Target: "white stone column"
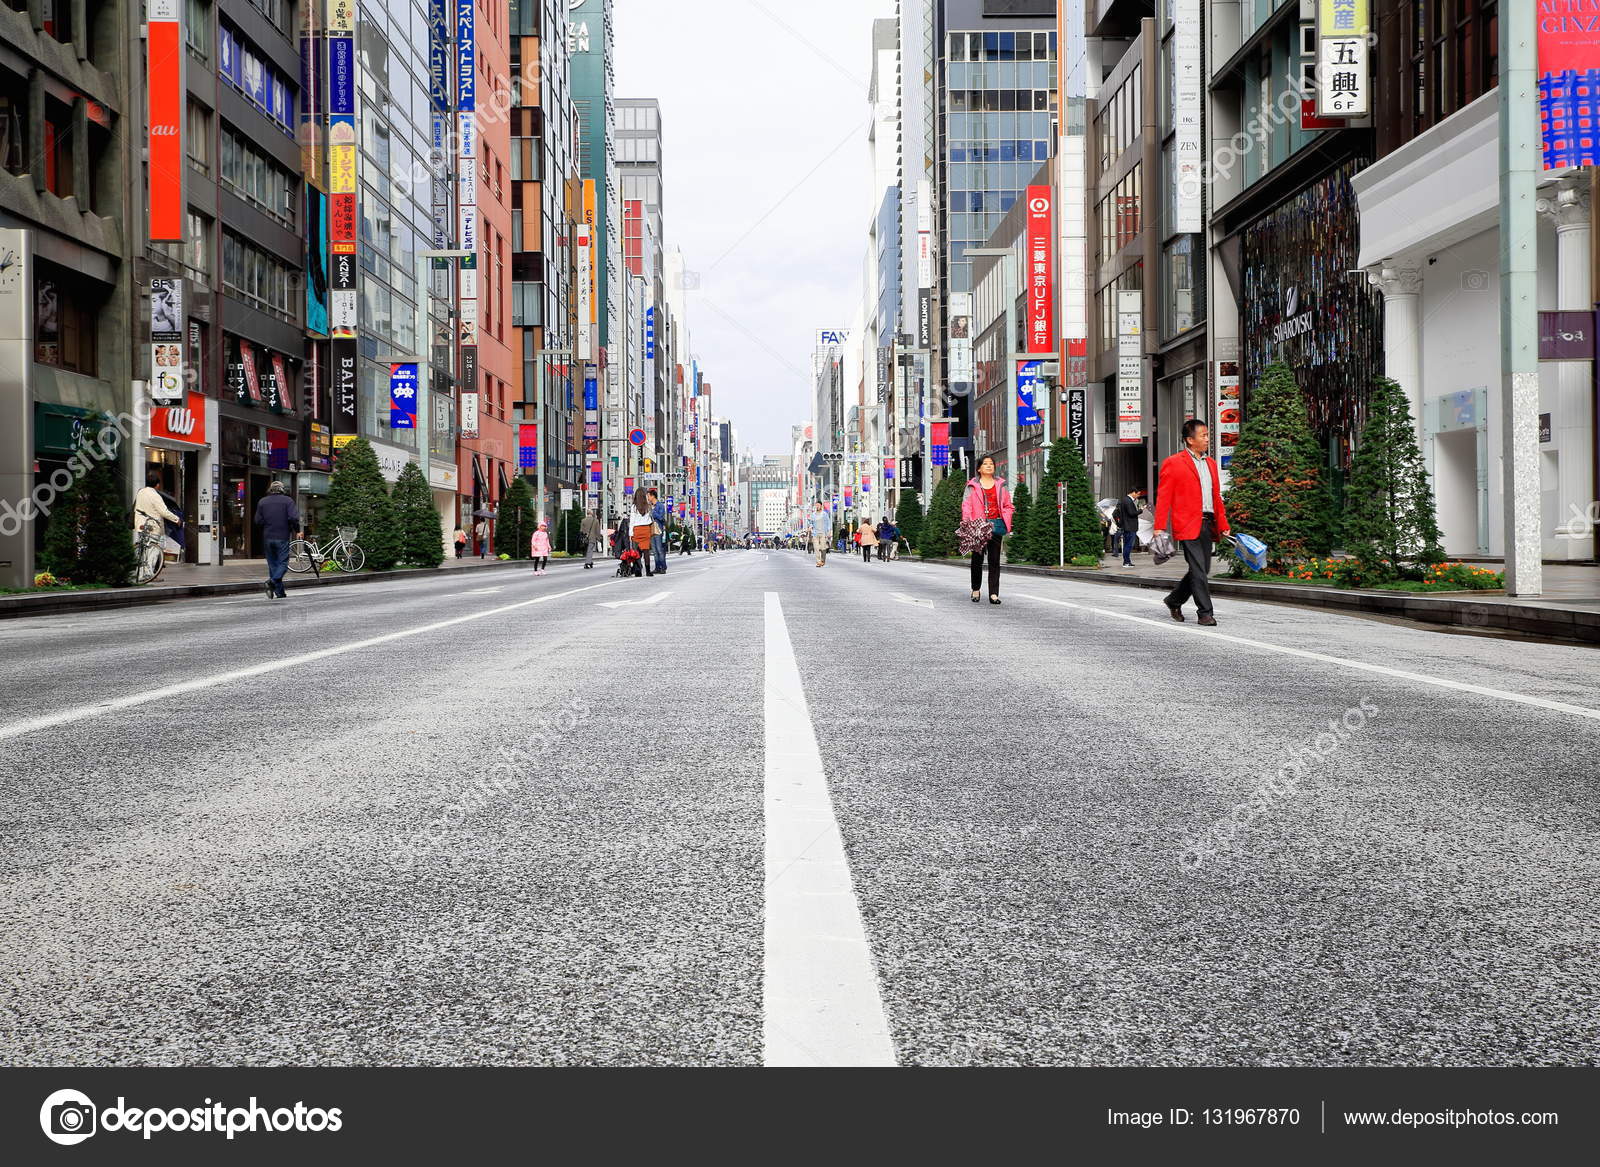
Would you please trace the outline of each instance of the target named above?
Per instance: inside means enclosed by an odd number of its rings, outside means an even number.
[[[1557,363],[1557,391],[1552,410],[1552,438],[1557,454],[1557,514],[1554,530],[1546,532],[1546,556],[1573,561],[1592,558],[1596,552],[1593,528],[1588,516],[1595,499],[1592,465],[1594,370],[1591,362],[1567,361]],[[1538,211],[1554,220],[1557,233],[1557,310],[1592,311],[1591,246],[1591,206],[1588,178],[1568,178],[1546,191],[1538,201]]]
[[[1369,282],[1384,294],[1384,329],[1385,375],[1400,385],[1406,393],[1420,445],[1424,444],[1421,313],[1422,274],[1420,268],[1391,260],[1369,268]]]

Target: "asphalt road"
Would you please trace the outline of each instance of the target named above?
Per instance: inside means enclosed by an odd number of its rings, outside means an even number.
[[[0,624],[0,1065],[338,1065],[830,1063],[1150,1065],[1593,1064],[1600,1060],[1600,656],[1592,649],[1476,638],[1273,605],[1221,600],[1216,630],[1172,623],[1152,592],[1008,576],[1003,607],[969,604],[962,571],[837,557],[820,571],[799,552],[676,556],[664,580],[614,580],[608,567],[402,581],[291,597],[197,602]]]

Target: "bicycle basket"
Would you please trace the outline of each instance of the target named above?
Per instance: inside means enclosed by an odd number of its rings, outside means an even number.
[[[356,541],[358,533],[358,529],[353,526],[340,526],[338,529],[338,535],[340,539],[348,543],[352,543]]]

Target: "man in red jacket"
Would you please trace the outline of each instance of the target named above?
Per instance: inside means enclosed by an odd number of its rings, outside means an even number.
[[[1172,619],[1183,623],[1182,605],[1192,596],[1196,602],[1200,625],[1215,626],[1209,586],[1209,574],[1214,543],[1229,531],[1218,468],[1208,456],[1209,432],[1205,423],[1192,418],[1183,423],[1184,450],[1164,460],[1160,468],[1153,530],[1160,531],[1171,525],[1173,536],[1181,547],[1189,571],[1165,600]]]

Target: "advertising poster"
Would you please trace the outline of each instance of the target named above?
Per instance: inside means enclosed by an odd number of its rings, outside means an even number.
[[[1221,361],[1216,363],[1215,439],[1214,452],[1226,487],[1226,477],[1241,430],[1241,386],[1240,367],[1238,361]]]
[[[181,279],[157,278],[151,280],[150,321],[152,359],[151,396],[155,402],[163,404],[181,403],[185,400],[184,351],[185,315],[183,305],[183,283]]]
[[[390,429],[416,430],[417,421],[418,367],[416,363],[395,363],[390,365],[389,391],[390,399]]]
[[[328,270],[327,264],[328,232],[328,196],[308,184],[306,190],[306,234],[307,238],[306,305],[306,330],[323,338],[329,335]]]
[[[1042,425],[1043,419],[1036,406],[1037,395],[1043,387],[1042,360],[1017,361],[1016,371],[1017,399],[1017,423],[1019,427]]]
[[[972,344],[972,308],[973,296],[969,293],[951,293],[950,298],[950,318],[948,379],[953,384],[971,385],[975,379]]]

